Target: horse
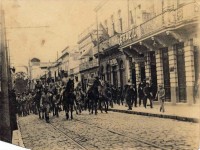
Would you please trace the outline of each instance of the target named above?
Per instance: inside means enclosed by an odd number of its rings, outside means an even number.
[[[66,118],[68,121],[69,117],[69,111],[71,114],[71,119],[73,119],[73,110],[75,98],[76,98],[74,92],[74,81],[70,79],[69,80],[67,83],[67,85],[63,93],[63,101],[64,109],[66,113]]]
[[[92,85],[88,90],[87,95],[88,93],[89,105],[89,113],[91,109],[91,111],[92,115],[94,110],[95,111],[95,115],[97,115],[97,107],[99,99],[99,86],[101,85],[99,80],[96,78],[93,83]]]
[[[102,113],[103,111],[103,105],[105,110],[104,110],[107,114],[108,110],[108,107],[110,99],[111,93],[109,89],[108,84],[107,84],[103,81],[101,81],[101,85],[99,87],[99,108],[101,111]]]

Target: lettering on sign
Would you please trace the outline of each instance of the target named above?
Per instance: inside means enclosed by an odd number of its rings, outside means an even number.
[[[125,33],[120,36],[119,44],[121,45],[125,42],[134,38],[135,30],[136,29],[133,29]]]

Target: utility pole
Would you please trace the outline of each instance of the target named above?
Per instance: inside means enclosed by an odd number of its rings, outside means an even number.
[[[99,32],[98,17],[98,12],[102,7],[102,6],[106,4],[109,0],[105,1],[104,1],[97,6],[94,10],[96,14],[96,19],[97,33],[97,44],[98,58],[98,75],[100,78],[100,57],[99,42]]]
[[[10,116],[10,112],[9,105],[10,107],[9,101],[9,97],[8,88],[9,90],[8,83],[8,74],[9,70],[8,66],[8,60],[6,50],[6,41],[5,28],[4,11],[1,10],[1,14],[0,18],[1,22],[1,41],[0,45],[1,67],[0,76],[1,74],[1,86],[0,101],[1,105],[0,110],[0,119],[1,117],[0,126],[0,140],[11,143],[12,139],[12,133]]]

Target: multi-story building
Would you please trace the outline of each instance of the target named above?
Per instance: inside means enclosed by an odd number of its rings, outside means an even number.
[[[80,54],[79,50],[77,46],[73,46],[73,48],[72,46],[68,52],[69,52],[69,66],[68,70],[69,76],[73,78],[75,83],[75,86],[77,82],[78,84],[81,80],[79,69],[80,60],[79,57],[80,59]]]
[[[141,14],[144,19],[139,23],[135,21],[128,31],[127,31],[120,36],[120,49],[128,56],[127,69],[128,78],[132,79],[132,82],[137,84],[144,79],[154,84],[156,90],[158,84],[163,84],[166,91],[166,100],[173,104],[180,103],[186,103],[191,104],[195,103],[196,89],[198,85],[199,75],[199,47],[196,42],[199,37],[197,32],[199,19],[199,7],[198,3],[192,0],[187,1],[181,0],[177,1],[168,0],[164,1],[155,1],[154,6],[162,6],[153,9],[152,13],[146,15],[146,21],[143,13]]]
[[[135,23],[140,24],[144,21],[155,15],[154,11],[152,9],[153,7],[152,2],[145,1],[145,5],[142,5],[140,2],[132,0],[128,0],[126,1],[115,1],[117,2],[110,1],[106,2],[101,6],[97,7],[98,26],[100,31],[103,31],[102,37],[101,34],[99,40],[99,45],[96,46],[94,55],[97,57],[100,56],[100,74],[102,79],[107,81],[117,87],[124,87],[128,80],[131,80],[130,75],[129,68],[129,64],[128,64],[130,57],[127,52],[122,50],[120,47],[119,39],[120,41],[120,36],[130,28],[135,26]],[[137,82],[132,82],[135,84]],[[102,52],[99,54],[98,52]],[[149,9],[146,8],[149,7]]]
[[[68,74],[69,62],[69,55],[68,51],[69,47],[68,45],[64,50],[61,51],[61,56],[53,63],[52,64],[48,69],[48,75],[49,77],[54,79],[54,81],[57,81],[61,79],[59,78],[61,78],[67,74]]]
[[[199,23],[199,4],[193,0],[180,0],[176,1],[172,0],[159,1],[161,0],[145,1],[128,0],[126,1],[108,1],[96,8],[97,14],[98,28],[101,33],[99,36],[99,44],[94,45],[93,55],[99,60],[100,68],[100,74],[102,79],[107,81],[114,85],[123,87],[127,82],[129,80],[137,86],[143,80],[150,82],[156,94],[158,84],[163,84],[166,91],[166,100],[173,104],[180,103],[185,103],[192,104],[196,102],[195,98],[198,90],[199,74],[199,47],[198,43],[199,35],[197,31]]]
[[[98,59],[94,57],[94,47],[96,44],[97,39],[96,41],[97,35],[96,37],[97,31],[97,29],[95,24],[93,25],[92,25],[80,34],[78,38],[78,46],[80,54],[80,62],[79,69],[81,76],[82,85],[84,85],[83,89],[84,88],[86,88],[87,80],[92,77],[95,77],[93,76],[98,75]],[[99,33],[101,34],[100,31]]]

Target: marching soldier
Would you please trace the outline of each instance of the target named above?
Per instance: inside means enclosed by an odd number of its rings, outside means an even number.
[[[43,109],[43,111],[45,115],[45,119],[47,123],[49,123],[49,119],[50,105],[50,99],[49,101],[50,92],[49,92],[46,90],[45,89],[42,93],[41,99],[40,102],[40,107],[44,108]]]

